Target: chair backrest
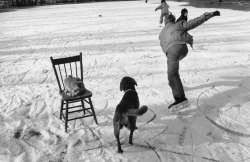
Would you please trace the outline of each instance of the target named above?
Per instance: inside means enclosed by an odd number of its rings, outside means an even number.
[[[73,77],[77,77],[81,79],[83,82],[83,71],[82,58],[82,54],[80,51],[80,54],[75,56],[68,57],[62,58],[53,59],[53,57],[50,57],[55,75],[57,80],[60,91],[60,92],[64,90],[65,89],[64,80],[67,76],[71,75]]]

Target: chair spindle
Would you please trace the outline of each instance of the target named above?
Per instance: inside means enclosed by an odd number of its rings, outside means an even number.
[[[77,66],[77,62],[75,62],[76,72],[76,77],[78,77]]]
[[[70,68],[71,76],[74,76],[72,74],[72,70],[71,63],[70,64]]]
[[[58,65],[60,75],[62,84],[63,84],[63,88],[65,89],[65,88],[62,75],[60,65]]]

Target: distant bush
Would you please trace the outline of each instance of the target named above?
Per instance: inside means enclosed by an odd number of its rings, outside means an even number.
[[[89,2],[93,2],[97,0],[0,0],[0,8],[18,7],[29,6],[33,6],[47,4],[66,3],[74,3]]]
[[[76,3],[87,2],[104,1],[120,1],[118,0],[0,0],[0,8],[17,7],[29,6],[33,6],[47,4],[68,3]],[[231,3],[238,4],[236,3],[243,4],[249,4],[250,2],[249,2],[250,0],[169,0],[172,1],[182,2],[197,3],[195,2],[204,3],[211,3],[209,4],[216,3]],[[159,1],[160,3],[160,0]]]

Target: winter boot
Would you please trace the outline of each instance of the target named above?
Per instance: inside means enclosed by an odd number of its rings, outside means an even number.
[[[170,110],[168,111],[173,112],[186,107],[190,105],[187,99],[185,98],[181,98],[183,99],[178,99],[167,108]]]

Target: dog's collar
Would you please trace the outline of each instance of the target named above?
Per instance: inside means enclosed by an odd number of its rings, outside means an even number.
[[[123,93],[125,93],[132,90],[133,89],[128,89]]]

